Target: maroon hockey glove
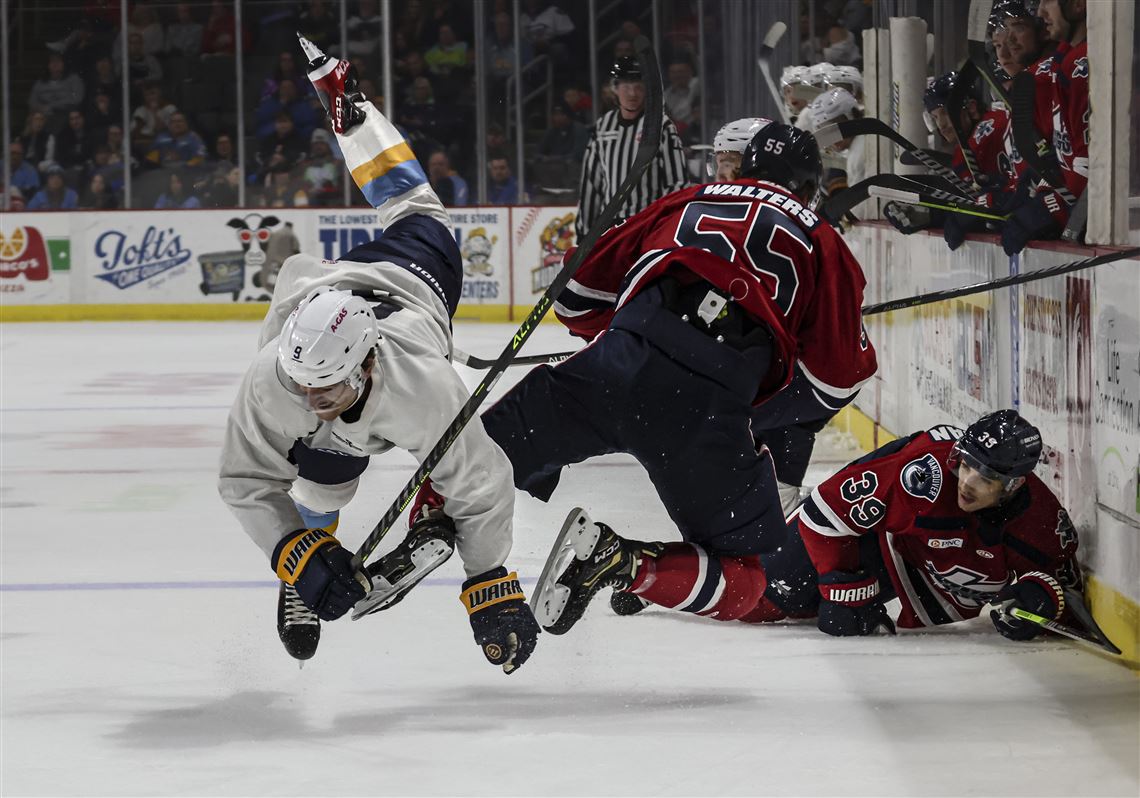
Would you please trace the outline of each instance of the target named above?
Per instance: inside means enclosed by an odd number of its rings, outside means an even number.
[[[822,598],[819,608],[817,626],[821,631],[834,636],[860,636],[873,634],[881,627],[891,634],[895,634],[895,625],[886,612],[877,578],[861,572],[830,571],[819,578],[819,588]]]
[[[1028,572],[1008,585],[997,594],[995,601],[1003,604],[1002,609],[991,610],[990,617],[1000,634],[1011,640],[1031,640],[1046,630],[1037,623],[1008,615],[1005,610],[1010,606],[1019,608],[1051,620],[1057,620],[1065,610],[1064,591],[1058,581],[1050,575],[1040,572]]]

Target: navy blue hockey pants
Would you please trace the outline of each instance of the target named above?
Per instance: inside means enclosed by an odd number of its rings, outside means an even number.
[[[535,368],[483,416],[484,427],[513,463],[515,486],[547,501],[557,485],[562,467],[602,454],[620,452],[631,454],[644,466],[667,511],[686,541],[698,543],[713,553],[734,556],[760,553],[776,546],[784,537],[785,527],[770,456],[757,454],[749,429],[751,403],[771,355],[768,345],[739,352],[695,329],[663,306],[660,289],[650,285],[617,313],[610,328],[581,352],[556,366]]]

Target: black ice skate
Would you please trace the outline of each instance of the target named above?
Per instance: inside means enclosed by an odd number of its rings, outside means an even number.
[[[358,77],[355,69],[350,62],[329,56],[298,32],[299,41],[308,63],[307,70],[308,77],[316,90],[336,133],[345,134],[365,120],[365,112],[358,104],[366,101],[358,86]]]
[[[455,549],[455,524],[440,510],[426,510],[423,518],[412,527],[407,536],[396,548],[365,569],[372,582],[372,590],[355,605],[352,615],[353,620],[388,608],[399,602],[415,585],[446,561]]]
[[[630,541],[619,536],[605,524],[593,522],[581,508],[575,508],[569,514],[539,579],[532,604],[536,618],[544,629],[553,634],[564,634],[580,619],[593,596],[604,586],[624,590],[632,584],[643,558],[657,556],[661,550],[661,544]]]
[[[636,595],[622,590],[614,590],[610,599],[610,606],[614,613],[620,616],[625,616],[637,614],[650,605],[650,603]]]
[[[282,582],[279,591],[277,618],[277,628],[280,640],[289,654],[296,659],[302,661],[310,659],[315,655],[320,637],[320,621],[317,615],[304,604],[293,586]]]

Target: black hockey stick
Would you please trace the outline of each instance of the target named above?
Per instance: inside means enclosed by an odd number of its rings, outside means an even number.
[[[948,289],[861,307],[861,315],[872,315],[929,304],[954,298],[961,296],[985,292],[1110,263],[1140,257],[1140,247],[1129,249],[1050,267],[1035,270],[987,282],[973,284],[955,289]],[[562,352],[532,356],[538,362],[557,362],[565,359],[577,352]]]
[[[354,563],[359,566],[374,551],[486,398],[491,388],[509,365],[568,282],[603,232],[608,229],[629,196],[640,181],[659,151],[663,122],[662,91],[660,74],[656,57],[647,38],[640,35],[634,42],[646,85],[646,102],[642,126],[643,134],[627,177],[588,230],[572,256],[567,260],[480,383],[381,519],[358,549]]]
[[[843,139],[856,137],[862,135],[874,135],[886,137],[895,143],[933,173],[946,179],[962,194],[972,200],[977,199],[979,195],[976,188],[968,184],[952,169],[926,154],[925,150],[919,147],[881,120],[871,117],[842,121],[822,128],[816,132],[815,136],[821,149],[834,144]]]
[[[968,61],[959,69],[959,78],[948,95],[946,111],[949,117],[956,136],[958,149],[975,183],[979,182],[982,175],[975,156],[968,144],[971,133],[962,126],[962,114],[969,89],[973,86],[978,77],[977,68],[972,61]]]
[[[926,148],[917,148],[917,151],[923,156],[928,159],[936,161],[946,168],[950,168],[952,164],[952,156],[946,153]],[[927,165],[925,161],[920,159],[920,156],[905,149],[900,156],[900,162],[904,165],[910,166]]]
[[[1004,615],[1033,623],[1062,636],[1093,645],[1114,655],[1119,655],[1123,652],[1106,636],[1092,618],[1080,595],[1069,589],[1064,589],[1068,605],[1072,607],[1074,613],[1087,627],[1089,631],[1078,629],[1044,617],[1020,608],[1012,606],[1012,601],[1004,603],[998,610]]]
[[[894,300],[882,303],[864,306],[860,312],[864,315],[871,315],[933,303],[967,295],[979,293],[1046,278],[1127,259],[1140,258],[1140,247],[1127,249],[1072,262],[1030,271],[986,282]]]
[[[841,191],[824,205],[824,216],[834,224],[854,207],[872,195],[914,204],[928,205],[943,210],[990,216],[971,199],[924,184],[901,175],[882,174],[872,176]]]
[[[771,62],[775,47],[786,31],[788,26],[783,22],[778,21],[771,26],[761,45],[757,61],[758,65],[776,105],[779,114],[785,124],[791,124],[790,117],[785,106],[783,96],[773,78]]]
[[[513,366],[546,364],[560,362],[574,355],[577,351],[569,351],[544,355],[517,356],[508,365]],[[453,361],[477,370],[484,370],[493,367],[496,361],[481,358],[459,350],[453,350]]]

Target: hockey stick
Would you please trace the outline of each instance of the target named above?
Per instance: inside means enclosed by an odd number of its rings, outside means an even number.
[[[977,68],[972,61],[968,61],[959,69],[959,79],[951,89],[946,102],[946,111],[949,117],[957,139],[957,145],[965,164],[976,184],[981,176],[981,171],[974,154],[969,145],[970,132],[965,129],[962,124],[962,112],[964,108],[967,92],[977,79]]]
[[[781,93],[772,76],[771,61],[775,47],[788,28],[784,22],[777,21],[771,27],[765,36],[761,45],[757,62],[784,124],[791,124],[791,120],[787,110]]]
[[[907,203],[955,214],[969,215],[995,221],[1005,221],[1006,215],[996,214],[978,209],[982,207],[969,203],[960,203],[949,200],[941,200],[918,191],[899,190],[880,186],[873,185],[868,188],[868,194],[874,197]]]
[[[542,355],[517,356],[508,365],[513,366],[557,363],[567,359],[576,353],[576,351],[569,351]],[[484,370],[493,367],[496,361],[483,359],[457,349],[453,353],[453,361],[477,370]]]
[[[945,178],[960,192],[971,200],[977,199],[979,195],[976,188],[968,184],[954,171],[928,155],[925,150],[919,147],[881,120],[873,117],[842,121],[822,128],[814,134],[822,150],[843,139],[856,137],[862,135],[874,135],[886,137],[895,143],[933,173]]]
[[[1027,621],[1038,625],[1050,631],[1068,638],[1088,643],[1116,655],[1120,655],[1122,651],[1104,636],[1100,637],[1046,618],[1017,607],[1002,607],[1001,612],[1007,616]]]
[[[899,175],[883,174],[872,176],[843,190],[827,202],[824,208],[824,214],[833,224],[845,214],[872,194],[880,196],[874,189],[900,194],[897,196],[887,196],[888,199],[896,199],[914,204],[935,203],[949,203],[967,208],[965,212],[976,213],[981,206],[974,205],[972,198],[962,197]],[[951,210],[940,205],[941,210]]]
[[[646,83],[646,102],[642,125],[643,134],[630,170],[617,192],[607,203],[570,258],[565,263],[484,377],[384,515],[362,543],[355,556],[354,563],[358,567],[374,551],[486,398],[491,388],[509,365],[563,289],[603,232],[607,230],[657,154],[660,144],[663,122],[662,93],[661,79],[656,57],[646,36],[639,36],[634,43]],[[358,605],[369,600],[367,595]]]
[[[961,296],[985,292],[1123,260],[1140,258],[1140,247],[1138,247],[1035,270],[987,282],[973,284],[955,289],[948,289],[861,307],[861,315],[873,315],[943,301]],[[557,362],[565,359],[577,352],[561,352],[531,356],[537,362]]]
[[[946,300],[966,295],[979,293],[1046,278],[1127,259],[1140,258],[1140,247],[1127,249],[1072,262],[1030,271],[991,281],[909,297],[877,304],[864,306],[860,312],[864,315],[872,315]]]
[[[952,164],[952,156],[948,154],[927,148],[917,148],[917,151],[929,159],[937,162],[945,167],[950,168]],[[900,162],[904,165],[910,166],[927,165],[924,161],[920,159],[920,156],[908,150],[905,150],[900,156]]]

